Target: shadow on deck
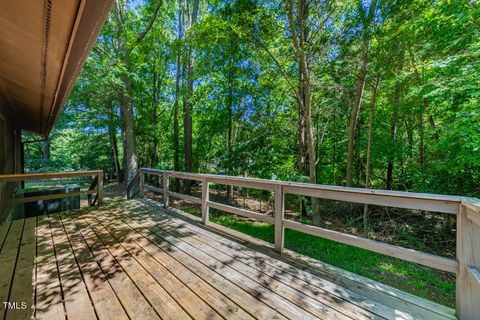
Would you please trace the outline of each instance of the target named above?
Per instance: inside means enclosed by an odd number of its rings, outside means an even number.
[[[89,208],[58,214],[15,220],[2,226],[0,233],[0,300],[11,302],[2,305],[0,319],[27,319],[33,317],[40,319],[271,319],[366,319],[375,318],[398,319],[454,319],[454,310],[430,302],[378,283],[292,253],[281,256],[257,240],[248,241],[248,237],[217,227],[207,227],[173,209],[166,210],[151,200],[117,200],[101,208]]]

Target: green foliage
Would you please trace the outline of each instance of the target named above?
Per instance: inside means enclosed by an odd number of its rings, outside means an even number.
[[[130,94],[133,100],[137,149],[140,165],[165,168],[173,167],[173,113],[176,59],[179,51],[183,70],[187,62],[185,52],[192,45],[195,51],[193,114],[193,163],[195,171],[301,181],[309,181],[298,172],[298,115],[295,95],[298,67],[291,42],[284,5],[254,0],[238,0],[231,2],[217,1],[213,4],[200,3],[199,22],[192,28],[181,31],[189,37],[177,37],[178,1],[166,1],[151,29],[140,43],[134,42],[154,12],[155,1],[125,7],[121,20],[115,10],[111,14],[73,92],[53,138],[54,151],[51,158],[63,166],[75,168],[101,168],[112,172],[112,142],[108,135],[113,130],[117,138],[120,157],[122,153],[120,102],[124,94]],[[369,102],[375,77],[379,74],[381,82],[376,99],[373,136],[371,180],[374,188],[385,188],[386,162],[394,159],[394,188],[400,190],[479,195],[479,160],[480,133],[478,125],[480,50],[478,18],[479,8],[469,1],[444,1],[379,2],[371,44],[366,87],[358,121],[355,145],[354,184],[364,186]],[[361,20],[356,1],[310,3],[308,55],[310,59],[314,132],[316,140],[318,184],[345,184],[347,128],[360,61],[362,35]],[[394,91],[399,84],[400,90],[396,140],[391,138],[391,123],[394,112]],[[182,124],[185,93],[184,87],[180,96],[179,120]],[[126,74],[132,81],[132,88],[125,88],[122,80]],[[180,151],[183,150],[183,130],[180,124]],[[184,70],[179,83],[184,86]],[[125,32],[125,38],[119,38],[119,32]],[[398,72],[400,58],[404,62]],[[102,142],[100,147],[91,141]],[[121,51],[122,46],[132,51]]]

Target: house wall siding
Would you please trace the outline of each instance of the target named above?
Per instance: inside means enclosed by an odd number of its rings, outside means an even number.
[[[5,101],[0,96],[0,175],[3,174],[22,173],[21,155],[22,153],[21,146],[21,131],[16,128],[14,119],[9,116]],[[19,186],[19,183],[5,182],[0,182],[0,199],[7,199],[11,198],[13,190]],[[0,223],[4,221],[10,213],[11,209],[0,205]]]

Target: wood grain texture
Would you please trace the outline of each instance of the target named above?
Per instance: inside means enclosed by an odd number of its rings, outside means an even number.
[[[457,316],[461,319],[477,319],[480,314],[480,287],[476,278],[476,271],[480,270],[480,226],[473,220],[469,216],[478,214],[477,209],[479,207],[473,204],[470,205],[460,204],[460,212],[457,218],[457,258],[459,262],[459,270],[456,281],[456,304]]]
[[[17,255],[19,251],[23,232],[24,224],[24,220],[14,220],[6,237],[3,248],[0,255],[0,270],[1,274],[0,279],[0,302],[9,301],[9,295],[17,260]],[[0,318],[4,318],[6,311],[2,303],[0,307]]]
[[[25,302],[28,307],[24,309],[7,310],[6,315],[6,319],[28,319],[33,316],[34,306],[33,307],[35,291],[35,272],[36,230],[36,217],[25,219],[24,228],[17,261],[15,268],[15,273],[12,282],[11,291],[7,301],[21,302]]]
[[[122,320],[129,319],[123,307],[105,273],[102,270],[76,226],[66,215],[58,215],[68,239],[86,286],[99,319],[117,319]]]
[[[92,171],[82,171],[60,172],[33,173],[23,174],[8,174],[0,175],[0,182],[5,181],[18,181],[35,180],[39,180],[59,178],[64,178],[86,176],[96,176],[104,172],[100,170],[94,170]]]
[[[164,212],[168,215],[183,219],[187,228],[192,228],[195,232],[213,237],[217,243],[225,243],[228,247],[236,249],[238,254],[243,252],[254,257],[256,262],[263,269],[266,264],[282,270],[285,274],[289,274],[314,286],[327,283],[332,283],[334,292],[346,297],[349,301],[361,303],[364,299],[370,299],[367,305],[375,310],[379,307],[375,302],[392,308],[386,314],[386,318],[445,319],[454,319],[455,310],[447,307],[407,293],[397,289],[355,274],[332,266],[286,249],[283,256],[275,253],[273,245],[234,230],[212,223],[205,229],[197,222],[195,217],[174,208],[169,208]],[[154,201],[147,199],[141,201],[157,208],[154,213],[158,214],[164,210],[160,205]],[[238,241],[251,250],[242,251],[232,239]]]
[[[65,309],[62,290],[59,275],[58,268],[49,220],[47,216],[42,216],[37,218],[37,271],[36,295],[35,318],[40,319],[66,319]]]
[[[380,290],[382,285],[358,276],[353,279],[345,272],[323,265],[319,268],[308,267],[301,259],[294,261],[273,251],[273,246],[258,246],[243,240],[237,241],[224,234],[215,232],[211,224],[204,226],[199,218],[195,221],[187,218],[146,199],[136,199],[46,216],[38,217],[37,225],[34,218],[14,220],[6,235],[5,245],[0,255],[2,275],[8,269],[11,277],[0,277],[2,293],[8,297],[27,300],[30,306],[22,315],[7,311],[7,319],[19,319],[29,312],[41,319],[234,319],[453,319],[447,308],[431,304],[395,289]],[[469,293],[474,294],[478,290],[477,269],[467,265],[464,279],[471,285]],[[36,306],[31,292],[28,288],[36,289]],[[475,262],[476,252],[465,253]],[[475,295],[461,302],[475,301]],[[470,319],[464,311],[460,318]],[[475,224],[467,218],[469,226]]]
[[[416,250],[404,248],[402,247],[360,237],[318,227],[304,224],[288,220],[284,220],[284,226],[287,228],[299,231],[324,238],[375,252],[412,262],[431,267],[436,269],[453,273],[457,273],[458,269],[458,262],[452,259],[421,252]]]

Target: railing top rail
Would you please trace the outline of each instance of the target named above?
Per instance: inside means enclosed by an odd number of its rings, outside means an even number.
[[[419,193],[400,191],[373,189],[358,188],[337,186],[317,184],[265,179],[221,175],[209,174],[204,174],[166,170],[153,169],[147,168],[140,168],[145,173],[149,173],[153,174],[158,173],[169,173],[173,175],[182,176],[186,178],[205,178],[215,180],[228,180],[234,182],[247,182],[256,183],[269,189],[274,189],[274,187],[278,185],[308,189],[349,193],[368,195],[387,196],[391,197],[421,200],[427,200],[444,202],[446,204],[458,204],[466,202],[480,204],[480,200],[473,198],[449,195],[443,195],[424,193]]]
[[[12,174],[0,175],[0,182],[15,181],[38,180],[44,179],[63,178],[83,176],[89,176],[98,175],[104,172],[101,170],[90,170],[92,171],[88,171],[54,172],[36,173],[18,174]]]

